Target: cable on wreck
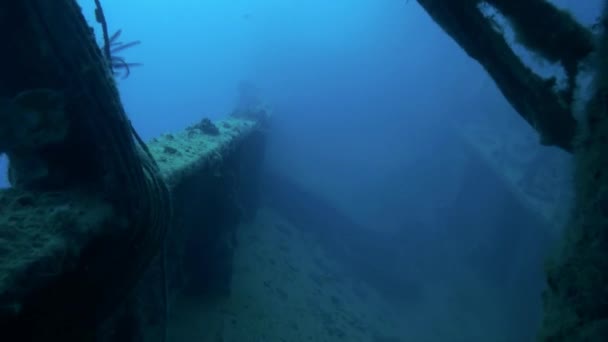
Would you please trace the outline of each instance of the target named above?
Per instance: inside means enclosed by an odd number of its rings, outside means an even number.
[[[70,89],[81,106],[76,108],[82,113],[75,113],[77,119],[95,144],[95,151],[99,156],[99,167],[105,172],[101,181],[103,194],[114,206],[118,215],[124,217],[132,233],[120,242],[118,252],[110,255],[120,259],[120,269],[112,268],[116,277],[108,278],[102,275],[110,271],[105,267],[116,267],[105,264],[98,270],[99,278],[97,283],[107,301],[99,303],[109,314],[135,286],[159,251],[164,254],[165,239],[172,219],[171,199],[168,187],[161,175],[158,165],[128,119],[108,63],[98,63],[107,59],[109,44],[105,44],[105,57],[93,38],[84,18],[80,7],[75,0],[50,1],[46,0],[31,0],[24,4],[33,15],[32,21],[47,41],[49,50],[56,62],[55,73],[69,77]],[[105,40],[110,40],[107,36],[107,26],[99,0],[95,0],[97,8],[96,18],[101,19]],[[77,53],[65,48],[63,32],[70,32],[74,44],[78,46]],[[163,296],[165,316],[163,342],[167,335],[167,297],[165,292]],[[162,278],[166,283],[166,263],[162,262]],[[168,290],[164,283],[163,292]]]
[[[145,153],[140,156],[143,163],[143,168],[147,175],[148,185],[154,188],[157,192],[162,193],[161,197],[168,198],[170,195],[166,185],[160,176],[159,168],[147,146],[140,136],[134,128],[130,120],[128,120],[128,125],[139,149]],[[160,256],[161,272],[161,283],[162,291],[161,291],[163,311],[163,323],[162,342],[167,341],[168,335],[167,327],[168,321],[168,290],[167,271],[166,248],[166,235],[167,231],[165,229],[163,236]],[[112,60],[110,39],[108,31],[108,27],[102,5],[100,0],[94,0],[96,5],[95,14],[96,20],[101,24],[104,43],[103,48],[106,59],[108,63],[109,72],[112,73]],[[166,200],[166,206],[168,206],[169,218],[171,215],[170,200]],[[161,212],[152,208],[151,215]],[[162,217],[156,218],[162,221]]]

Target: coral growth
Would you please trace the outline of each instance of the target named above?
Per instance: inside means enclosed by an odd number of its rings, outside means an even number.
[[[209,135],[218,135],[220,132],[218,128],[210,119],[206,118],[204,118],[197,124],[191,127],[188,128],[193,129],[198,129],[203,133]]]
[[[117,40],[120,36],[123,30],[118,30],[109,38],[110,46],[110,66],[114,75],[118,75],[120,71],[124,72],[122,79],[127,78],[130,74],[130,70],[132,67],[141,66],[141,63],[134,63],[128,62],[122,57],[114,55],[116,53],[140,44],[142,42],[138,40],[125,43],[121,42]]]
[[[548,287],[543,296],[545,308],[545,314],[541,336],[542,341],[605,341],[608,334],[608,247],[608,152],[608,106],[605,101],[608,88],[608,35],[605,31],[599,42],[598,61],[594,96],[588,104],[585,130],[579,132],[575,152],[575,181],[576,199],[574,211],[567,228],[567,232],[563,245],[546,267]],[[608,5],[604,11],[604,18],[608,18]]]

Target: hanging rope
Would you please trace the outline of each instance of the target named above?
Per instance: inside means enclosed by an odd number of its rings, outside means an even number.
[[[135,139],[138,148],[145,152],[141,157],[144,171],[146,175],[147,187],[151,195],[157,195],[161,203],[162,199],[170,197],[166,186],[160,177],[158,166],[148,148],[134,128],[129,120],[128,123],[131,133]],[[166,246],[165,241],[166,229],[159,235],[162,235],[161,258],[160,256],[161,268],[161,276],[163,316],[163,331],[161,339],[164,342],[167,340],[168,302],[168,288],[166,266]],[[101,24],[102,28],[104,44],[104,53],[111,73],[112,57],[110,47],[111,46],[107,23],[103,9],[100,0],[95,0],[96,7],[95,12],[96,20]],[[170,213],[169,201],[166,205],[149,209],[152,216],[152,222],[160,221],[164,221],[162,208],[169,207],[169,217]],[[135,231],[134,241],[145,241],[145,243],[154,243],[154,241],[149,241],[151,235],[146,232],[139,232]]]
[[[117,242],[116,248],[105,256],[110,260],[119,258],[119,262],[98,264],[100,269],[91,270],[89,277],[93,278],[98,274],[96,289],[108,300],[98,299],[100,306],[107,306],[107,315],[133,289],[156,255],[164,250],[164,242],[171,220],[171,204],[169,190],[160,174],[158,166],[144,143],[135,131],[125,112],[108,65],[109,49],[106,20],[99,0],[95,0],[96,16],[104,31],[105,49],[103,54],[92,37],[76,0],[27,0],[24,4],[31,15],[31,25],[35,26],[39,36],[47,42],[49,53],[56,62],[51,70],[43,72],[53,75],[65,75],[70,94],[78,112],[73,113],[78,124],[74,129],[83,130],[97,145],[92,153],[98,155],[100,168],[105,172],[102,180],[104,196],[113,202],[118,214],[127,219],[130,235],[120,234],[125,239]],[[164,277],[166,273],[164,256],[161,256]],[[64,35],[69,32],[71,41],[66,43]],[[162,300],[166,306],[166,292]],[[167,287],[165,282],[163,286],[164,293]],[[94,278],[87,281],[95,283]]]

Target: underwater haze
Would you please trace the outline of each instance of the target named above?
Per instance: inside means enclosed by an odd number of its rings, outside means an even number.
[[[233,341],[355,341],[363,329],[373,342],[416,341],[468,342],[477,341],[534,341],[540,323],[544,282],[543,262],[561,232],[561,216],[537,203],[558,203],[565,213],[570,200],[570,157],[556,148],[540,146],[538,136],[512,108],[480,65],[466,54],[414,0],[174,0],[104,0],[103,4],[110,31],[122,30],[120,39],[126,42],[140,40],[141,44],[120,53],[127,61],[144,65],[131,68],[129,78],[116,77],[126,111],[144,140],[184,128],[205,118],[224,119],[236,107],[240,85],[248,84],[271,111],[263,183],[264,205],[253,226],[262,229],[269,242],[278,231],[263,230],[271,226],[297,232],[288,243],[301,263],[322,269],[325,276],[346,279],[356,285],[343,288],[345,281],[314,280],[313,286],[303,282],[284,285],[293,295],[280,300],[290,301],[317,286],[330,295],[318,299],[319,312],[303,313],[286,305],[277,310],[260,309],[274,325],[256,325],[245,316],[236,326]],[[591,26],[599,12],[601,1],[553,1],[570,12],[581,22]],[[94,1],[79,1],[98,38],[101,29],[94,19]],[[489,151],[496,136],[514,143],[500,154]],[[189,341],[180,324],[173,322],[170,332],[173,341]],[[542,183],[538,172],[551,172],[559,181],[556,187]],[[529,65],[553,73],[553,67],[528,56]],[[233,284],[233,297],[248,289],[248,282]],[[297,329],[283,327],[282,322],[297,322]],[[9,186],[3,170],[0,185]],[[470,138],[477,132],[489,138]],[[344,324],[328,317],[344,317]],[[263,295],[257,305],[264,307]]]

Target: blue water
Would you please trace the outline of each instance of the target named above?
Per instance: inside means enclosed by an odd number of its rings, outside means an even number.
[[[180,130],[204,117],[218,119],[226,116],[235,106],[238,84],[245,80],[256,86],[262,99],[273,111],[273,121],[268,148],[267,167],[325,199],[357,224],[373,231],[390,232],[406,229],[413,238],[433,239],[433,232],[452,231],[429,246],[446,246],[446,235],[465,249],[469,241],[483,240],[483,249],[495,251],[477,258],[478,249],[467,258],[477,259],[479,269],[491,269],[492,260],[478,260],[496,254],[496,265],[509,264],[508,249],[499,244],[512,237],[507,230],[485,236],[489,217],[469,224],[476,227],[441,227],[446,222],[444,214],[460,205],[470,211],[483,196],[482,210],[500,215],[508,190],[495,188],[489,171],[479,172],[479,181],[490,188],[480,189],[466,177],[470,173],[454,130],[459,124],[481,120],[500,131],[508,121],[513,134],[529,135],[538,153],[550,159],[568,158],[554,148],[537,147],[533,130],[520,120],[482,68],[473,60],[412,0],[216,0],[198,1],[104,0],[103,4],[111,33],[122,28],[121,41],[141,40],[142,44],[120,53],[128,62],[141,62],[144,66],[132,68],[130,78],[117,80],[124,105],[137,130],[146,141],[162,133]],[[599,11],[600,0],[553,2],[569,9],[577,19],[590,26]],[[534,249],[547,247],[535,238],[525,244],[538,267],[532,274],[540,276],[543,254]],[[80,0],[84,11],[99,36],[100,29],[93,19],[93,1]],[[514,293],[514,298],[537,297],[543,282],[538,279],[524,294]],[[472,195],[465,197],[457,195],[467,179]],[[551,67],[537,64],[533,56],[527,56],[527,61],[540,69]],[[1,172],[0,185],[7,186],[5,172]],[[527,216],[513,224],[520,225],[529,222]],[[6,169],[6,159],[0,159],[0,167]],[[433,231],[416,231],[417,226]]]

